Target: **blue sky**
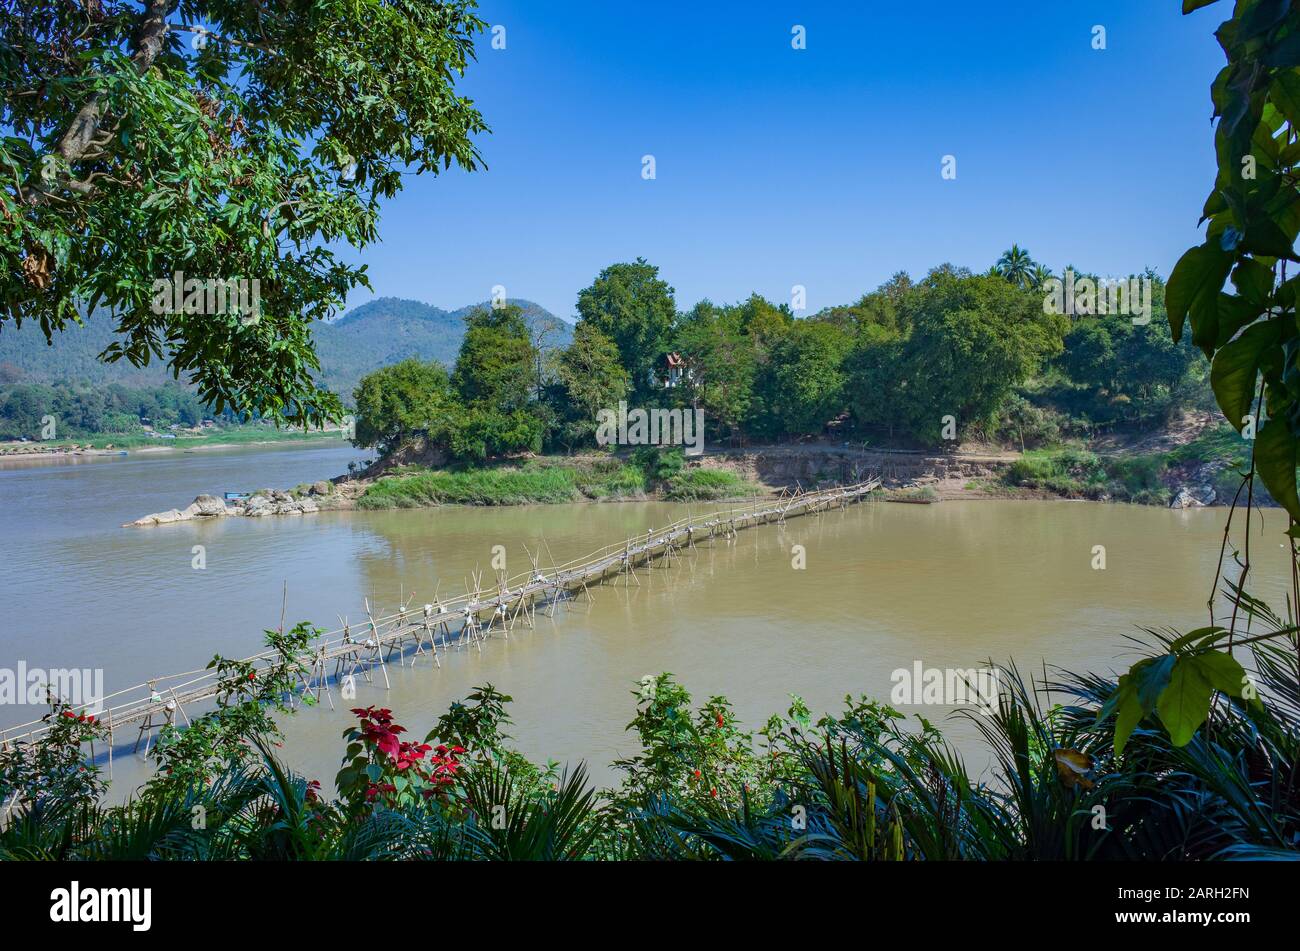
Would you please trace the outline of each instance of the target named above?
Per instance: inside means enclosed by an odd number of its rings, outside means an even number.
[[[802,2],[636,3],[481,0],[482,19],[505,27],[506,49],[493,51],[487,33],[461,90],[475,99],[493,132],[479,140],[487,171],[412,177],[403,193],[385,205],[378,243],[348,258],[367,262],[376,295],[408,297],[449,308],[487,299],[494,284],[566,317],[574,315],[576,295],[607,264],[643,256],[675,287],[680,310],[703,298],[729,303],[755,292],[788,301],[792,284],[807,287],[808,312],[855,299],[901,269],[918,276],[944,260],[983,271],[1014,241],[1057,271],[1069,263],[1108,276],[1153,267],[1166,275],[1183,250],[1197,241],[1196,220],[1214,175],[1208,86],[1224,60],[1211,34],[1229,10],[1222,4],[1183,18],[1178,0],[1036,0],[825,3]],[[807,49],[791,49],[793,25],[806,27]],[[657,179],[643,181],[641,158],[655,155]],[[957,179],[942,179],[942,156],[956,156]],[[1092,49],[1093,26],[1105,26],[1107,50]],[[349,299],[352,307],[373,296],[364,290]]]

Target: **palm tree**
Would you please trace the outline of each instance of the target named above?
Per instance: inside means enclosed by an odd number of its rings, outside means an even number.
[[[1030,286],[1035,265],[1029,253],[1014,243],[1011,248],[1004,252],[998,260],[995,266],[995,270],[1008,281],[1022,288]]]
[[[1054,276],[1051,269],[1041,264],[1035,263],[1031,277],[1031,284],[1036,289],[1041,289],[1046,282]]]

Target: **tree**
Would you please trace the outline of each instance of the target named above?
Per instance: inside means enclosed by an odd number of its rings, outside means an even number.
[[[0,253],[0,325],[35,320],[49,338],[98,306],[115,313],[118,336],[101,357],[141,365],[160,358],[197,385],[205,403],[300,424],[319,424],[341,413],[338,397],[316,385],[311,323],[340,307],[351,288],[368,285],[363,267],[345,264],[330,247],[338,241],[362,247],[375,239],[380,202],[399,193],[407,169],[436,174],[454,164],[473,171],[480,159],[470,137],[486,128],[472,101],[456,94],[454,84],[473,56],[473,35],[483,27],[469,0],[248,3],[231,0],[144,0],[141,6],[113,0],[79,3],[19,0],[0,7],[0,129]],[[154,284],[180,281],[243,280],[259,288],[260,307],[235,313],[198,299],[175,311]]]
[[[846,360],[846,394],[850,410],[859,425],[885,428],[891,438],[905,418],[907,392],[903,370],[904,337],[877,324],[868,324],[861,329]]]
[[[563,418],[559,439],[570,449],[580,442],[592,439],[596,429],[598,412],[602,409],[612,409],[627,396],[629,385],[628,374],[620,364],[618,346],[592,323],[582,322],[576,326],[572,344],[559,356],[557,374],[563,393]]]
[[[913,330],[900,355],[900,388],[907,390],[902,406],[907,426],[916,437],[936,442],[942,435],[944,416],[954,416],[959,428],[989,421],[1003,401],[1048,359],[1060,352],[1068,318],[1045,313],[1039,298],[999,277],[961,275],[937,269],[922,283],[915,307]]]
[[[1002,254],[995,265],[995,271],[1009,282],[1020,288],[1028,288],[1033,286],[1035,277],[1035,270],[1037,266],[1027,251],[1015,244]]]
[[[477,308],[465,317],[466,331],[458,356],[452,382],[462,401],[471,406],[508,413],[526,408],[532,396],[537,353],[521,309],[517,304],[507,304],[499,307]]]
[[[449,427],[459,415],[445,369],[437,361],[424,362],[412,359],[382,368],[364,377],[355,389],[356,417],[354,444],[362,448],[380,447],[389,451],[418,435],[436,443],[444,441]]]
[[[704,300],[685,316],[675,331],[673,346],[682,356],[689,371],[684,377],[680,390],[688,404],[704,411],[706,424],[713,424],[721,435],[736,435],[752,403],[755,371],[755,355],[753,343],[743,332],[745,310],[743,306],[718,307]]]
[[[511,453],[540,451],[544,426],[533,401],[537,354],[521,308],[513,303],[497,307],[479,307],[465,316],[466,329],[451,382],[464,407],[454,421],[449,434],[449,447],[453,456],[464,461],[480,461]]]
[[[794,322],[787,334],[775,342],[758,386],[762,393],[765,410],[762,417],[751,415],[750,426],[759,431],[773,435],[816,434],[821,432],[825,424],[843,410],[845,403],[845,359],[851,348],[852,337],[844,328],[832,322],[808,319]]]
[[[582,321],[588,321],[617,344],[622,364],[629,373],[634,397],[645,398],[653,392],[652,371],[666,352],[676,312],[673,288],[658,278],[658,268],[639,258],[633,263],[618,263],[605,268],[591,285],[579,293],[577,307]]]

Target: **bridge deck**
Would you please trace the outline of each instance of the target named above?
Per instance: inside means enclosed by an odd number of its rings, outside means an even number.
[[[853,485],[788,495],[702,516],[691,516],[544,572],[536,570],[511,578],[498,577],[496,594],[488,594],[479,589],[411,612],[404,607],[393,614],[337,629],[318,636],[309,676],[302,677],[302,691],[319,697],[344,677],[365,676],[368,681],[378,669],[387,683],[386,659],[396,652],[404,659],[413,644],[415,657],[429,653],[439,665],[438,646],[480,644],[495,630],[507,635],[521,617],[530,625],[535,607],[582,595],[589,586],[601,584],[608,576],[635,572],[638,567],[693,546],[696,540],[732,534],[742,529],[858,502],[880,485],[879,478]],[[136,745],[152,731],[177,720],[189,723],[187,710],[217,697],[221,688],[216,672],[208,669],[154,678],[104,697],[98,709],[77,708],[95,714],[107,729],[110,770],[116,731],[139,724]],[[47,718],[0,731],[0,746],[30,744],[50,729]],[[274,664],[284,658],[271,649],[244,660]],[[326,669],[333,662],[333,675]]]

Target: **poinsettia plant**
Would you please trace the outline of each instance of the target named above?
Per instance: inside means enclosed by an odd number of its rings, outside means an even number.
[[[445,802],[451,798],[465,749],[458,745],[419,743],[402,739],[406,728],[394,722],[391,709],[371,707],[351,709],[359,722],[344,731],[343,736],[348,742],[341,768],[334,781],[351,814],[378,808],[404,809],[437,799]]]

